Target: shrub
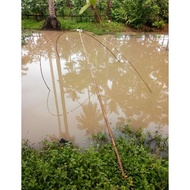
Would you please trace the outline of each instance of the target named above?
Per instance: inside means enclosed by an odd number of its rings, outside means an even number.
[[[149,143],[152,137],[144,135],[141,131],[133,132],[126,126],[120,129],[121,135],[116,140],[116,142],[125,171],[128,177],[125,179],[122,178],[120,170],[118,166],[116,157],[109,139],[103,134],[99,133],[93,136],[93,143],[86,149],[76,147],[70,144],[61,145],[56,142],[50,142],[44,139],[42,148],[39,151],[32,148],[29,142],[23,142],[22,149],[22,189],[45,189],[49,190],[56,189],[62,189],[66,190],[73,189],[106,189],[115,190],[120,189],[127,190],[131,189],[144,190],[159,190],[168,189],[168,162],[167,157],[163,157],[159,154],[152,154]],[[166,140],[162,138],[158,138],[160,142],[154,147],[157,148]],[[157,135],[156,138],[161,136]]]
[[[153,23],[157,21],[163,20],[167,21],[168,11],[168,7],[167,0],[162,0],[163,3],[158,2],[160,1],[154,0],[124,0],[120,2],[119,1],[115,1],[114,0],[111,14],[112,12],[112,19],[118,21],[116,22],[121,22],[136,28],[140,28],[144,25],[152,26],[152,22]]]
[[[165,22],[162,20],[160,21],[156,21],[151,25],[153,26],[161,29],[162,28],[165,26]]]
[[[38,21],[43,19],[48,13],[48,1],[46,0],[22,0],[21,4],[22,12],[22,17],[25,17],[27,15],[34,15],[34,18]]]

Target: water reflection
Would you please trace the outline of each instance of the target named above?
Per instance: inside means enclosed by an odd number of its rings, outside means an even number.
[[[89,135],[106,129],[95,89],[79,36],[78,32],[46,32],[35,33],[30,38],[27,45],[23,46],[22,55],[22,116],[23,138],[27,138],[33,142],[38,142],[43,139],[46,135],[52,140],[56,138],[64,138],[71,141],[76,144],[82,144],[88,140]],[[160,127],[164,129],[164,133],[167,133],[168,119],[168,54],[167,50],[168,42],[168,35],[139,35],[135,36],[129,35],[121,35],[115,36],[111,35],[101,36],[97,36],[93,38],[89,35],[82,33],[84,44],[87,51],[87,55],[92,65],[91,69],[95,76],[108,117],[109,121],[113,127],[130,119],[132,127],[136,129],[140,127],[152,129],[156,127]],[[152,94],[133,68],[133,67],[135,67],[141,75],[143,79],[151,89]]]

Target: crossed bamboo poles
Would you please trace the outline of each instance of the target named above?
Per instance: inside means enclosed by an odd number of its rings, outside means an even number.
[[[125,178],[127,178],[127,174],[126,176],[119,154],[117,147],[115,143],[114,137],[111,129],[110,124],[107,117],[106,111],[103,104],[100,93],[99,88],[94,75],[91,68],[91,65],[87,56],[87,54],[84,44],[83,39],[81,34],[82,30],[78,30],[80,38],[84,52],[90,72],[95,88],[96,92],[101,108],[104,119],[107,127],[110,138],[114,149],[114,151],[116,155],[120,169],[121,169],[122,175]]]
[[[82,32],[82,30],[78,29],[77,30],[79,33],[80,38],[82,46],[84,51],[88,66],[89,66],[90,73],[94,84],[96,92],[100,105],[102,112],[106,125],[114,150],[115,153],[118,161],[119,166],[121,170],[123,178],[127,178],[127,175],[125,173],[121,160],[116,144],[114,138],[109,122],[107,116],[106,111],[103,104],[100,93],[99,88],[94,75],[91,68],[91,65],[87,56],[87,53],[84,44],[83,39],[81,34]],[[151,89],[150,88],[144,80],[140,74],[129,60],[128,62],[136,72],[137,74],[141,79],[147,87],[150,92],[152,93]],[[93,36],[86,33],[84,34],[88,35],[100,43],[105,47],[107,48],[107,50],[111,52],[113,56],[117,59],[118,62],[120,62],[114,54],[102,43],[97,39],[93,37]],[[63,34],[63,33],[59,35],[56,40],[56,53],[59,60],[60,58],[58,53],[57,44],[57,43],[59,39]],[[125,56],[123,54],[123,57],[127,60]],[[48,41],[53,37],[51,36],[49,40],[48,38]],[[111,43],[110,45],[112,45]],[[118,49],[117,51],[119,51]]]

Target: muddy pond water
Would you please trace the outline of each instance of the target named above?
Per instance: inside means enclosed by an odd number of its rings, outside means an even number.
[[[42,31],[33,33],[27,40],[27,44],[22,47],[22,138],[27,139],[36,144],[45,138],[52,140],[63,138],[73,142],[75,144],[82,146],[90,142],[89,137],[98,131],[107,132],[106,126],[98,97],[96,91],[97,85],[110,126],[114,129],[118,126],[127,123],[135,130],[141,127],[145,130],[150,130],[154,131],[159,129],[165,136],[168,132],[168,40],[169,38],[167,34],[122,34],[97,36],[90,33],[77,31],[73,32],[64,32]]]

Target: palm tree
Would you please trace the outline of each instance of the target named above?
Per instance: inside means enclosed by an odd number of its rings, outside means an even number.
[[[55,17],[55,11],[54,4],[54,0],[48,0],[49,10],[49,12],[50,16]]]
[[[56,17],[54,4],[54,0],[48,0],[49,10],[49,16],[44,23],[43,28],[42,26],[42,30],[59,30],[61,29],[61,25],[59,21],[58,21]]]

